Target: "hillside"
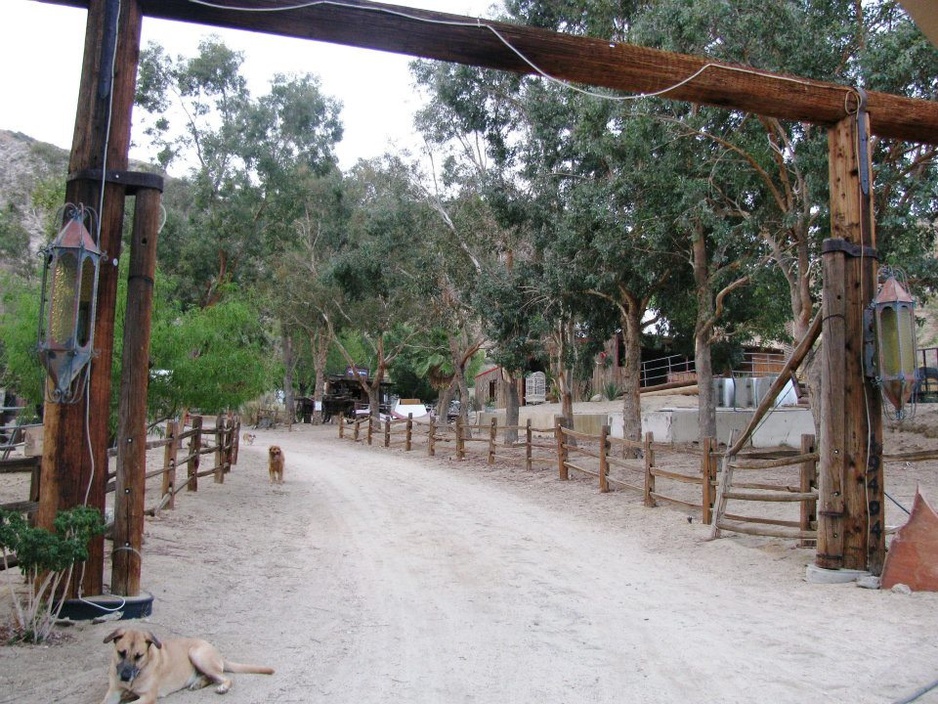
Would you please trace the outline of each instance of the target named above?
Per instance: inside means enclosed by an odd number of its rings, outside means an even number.
[[[45,229],[45,215],[40,208],[35,207],[33,201],[36,188],[40,183],[47,182],[54,187],[59,180],[63,185],[67,174],[69,154],[67,150],[34,139],[21,133],[0,130],[0,210],[18,220],[28,233],[34,250],[42,240]]]

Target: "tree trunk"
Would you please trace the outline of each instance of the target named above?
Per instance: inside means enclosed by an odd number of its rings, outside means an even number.
[[[641,440],[642,433],[640,392],[641,356],[641,321],[642,311],[638,310],[639,306],[631,305],[626,307],[622,319],[625,355],[623,370],[623,438],[637,442]]]
[[[710,338],[709,333],[699,332],[695,337],[695,365],[698,389],[698,434],[701,447],[707,437],[716,437],[716,409],[713,388],[713,377]]]
[[[505,443],[513,443],[517,441],[518,437],[517,427],[519,424],[519,398],[514,374],[502,368],[503,379],[506,386],[506,426],[511,429],[506,430],[505,437]]]
[[[451,402],[454,397],[456,389],[458,383],[455,376],[446,387],[441,391],[437,401],[437,416],[445,423],[447,419],[449,407]],[[460,408],[460,416],[462,416],[462,408]]]
[[[330,336],[327,329],[322,329],[318,332],[310,335],[310,341],[315,361],[314,403],[319,402],[319,410],[314,409],[312,421],[315,426],[323,423],[322,402],[325,389],[325,372],[329,350]]]
[[[468,427],[468,416],[470,408],[470,398],[468,388],[468,384],[465,375],[465,367],[460,367],[457,372],[454,380],[458,389],[460,400],[460,416],[465,428]]]
[[[573,377],[572,372],[566,365],[568,345],[572,343],[572,321],[568,320],[559,322],[552,334],[553,342],[551,354],[551,365],[554,378],[557,384],[561,406],[561,415],[567,423],[566,427],[573,428]]]
[[[573,428],[573,395],[571,379],[572,374],[570,370],[565,368],[560,370],[557,376],[561,399],[561,410],[562,416],[571,424],[567,427]]]
[[[295,363],[293,349],[293,340],[291,335],[285,334],[282,341],[283,347],[284,375],[284,400],[286,412],[286,421],[288,430],[292,430],[292,426],[295,419],[296,409],[294,391],[294,371]]]
[[[695,364],[698,388],[698,439],[702,448],[706,437],[716,437],[716,426],[715,407],[713,395],[713,382],[711,346],[714,312],[714,303],[709,280],[709,270],[706,240],[702,233],[698,233],[693,243],[693,265],[697,303],[697,316],[695,328]]]

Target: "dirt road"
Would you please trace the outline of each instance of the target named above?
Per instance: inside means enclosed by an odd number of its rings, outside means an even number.
[[[708,542],[709,528],[670,508],[642,508],[640,498],[626,493],[599,494],[591,481],[559,482],[552,468],[531,473],[434,460],[337,440],[334,427],[299,426],[292,431],[261,431],[222,486],[204,479],[197,494],[179,494],[176,509],[147,522],[143,585],[155,598],[152,616],[143,625],[161,636],[198,635],[214,641],[231,659],[275,666],[274,676],[238,675],[225,703],[430,704],[508,702],[527,704],[735,702],[895,702],[938,677],[938,594],[902,594],[804,582],[804,570],[814,555],[787,542],[733,537]],[[99,702],[104,695],[108,652],[102,640],[115,623],[74,626],[65,641],[48,648],[0,647],[0,702]],[[286,483],[280,488],[267,484],[265,454],[268,443],[281,444],[287,457]],[[207,690],[171,695],[169,702],[213,702],[215,694]],[[917,701],[938,703],[938,691]]]

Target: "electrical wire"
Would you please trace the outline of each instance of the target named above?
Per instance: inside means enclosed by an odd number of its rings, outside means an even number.
[[[102,172],[99,187],[99,198],[97,223],[95,229],[99,249],[102,241],[103,226],[102,222],[104,210],[109,147],[111,130],[113,119],[113,100],[114,96],[113,83],[116,76],[117,50],[118,42],[116,36],[113,42],[110,64],[109,88],[105,137],[102,156]],[[90,390],[91,370],[93,363],[93,354],[88,364],[88,371],[86,375],[85,434],[90,461],[90,472],[85,494],[84,505],[88,505],[96,471],[96,463],[91,439],[90,426]],[[116,0],[117,13],[114,21],[118,24],[122,9],[122,0]]]
[[[116,76],[117,48],[119,43],[116,32],[122,10],[122,0],[115,0],[116,14],[114,18],[115,30],[109,65],[107,113],[106,117],[105,138],[103,148],[101,178],[99,186],[98,211],[95,230],[98,247],[101,246],[103,230],[102,222],[104,210],[107,178],[108,156],[113,119],[114,81]],[[93,365],[93,355],[91,356],[85,376],[85,401],[84,416],[86,445],[89,457],[90,470],[83,505],[88,506],[97,468],[91,436],[90,422],[91,390],[91,373]],[[84,575],[87,563],[83,561],[76,587],[78,600],[88,603],[83,594]]]
[[[911,512],[906,508],[898,501],[887,492],[884,491],[884,495],[898,507],[904,512],[908,515],[911,515]]]
[[[865,118],[865,110],[866,94],[862,89],[858,89],[858,102],[854,118],[856,125],[856,135],[855,152],[857,159],[857,171],[861,187],[861,204],[860,278],[859,292],[865,292],[865,282],[867,250],[862,235],[867,209],[863,206],[862,198],[870,199],[869,162],[865,157],[866,151],[862,144],[866,128],[862,122]],[[873,447],[872,418],[870,414],[869,383],[862,383],[866,427],[866,446],[863,489],[866,518],[867,567],[872,550],[871,538],[872,532],[872,514],[870,510],[869,474],[871,454]],[[863,345],[860,345],[859,356],[860,370],[865,372]],[[867,179],[867,193],[863,189],[864,177]]]
[[[661,96],[680,88],[696,79],[708,70],[720,70],[767,78],[807,86],[816,86],[814,82],[794,77],[779,75],[740,66],[733,66],[711,62],[705,64],[690,75],[674,84],[656,91],[626,95],[612,95],[584,89],[549,74],[517,48],[495,27],[488,21],[478,18],[474,21],[434,19],[384,7],[365,7],[336,0],[313,0],[280,7],[243,7],[219,4],[205,0],[187,0],[192,4],[229,11],[249,13],[270,13],[294,11],[319,6],[329,6],[384,14],[433,25],[484,29],[490,32],[538,75],[550,82],[583,95],[604,100],[621,102]],[[845,111],[849,113],[847,102],[851,96],[856,96],[856,89],[843,87],[846,94],[844,99]],[[620,42],[610,41],[609,46],[613,47]]]

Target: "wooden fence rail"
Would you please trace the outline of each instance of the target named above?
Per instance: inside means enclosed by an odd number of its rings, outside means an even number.
[[[799,454],[768,458],[757,454],[741,455],[726,454],[723,459],[723,466],[719,483],[712,526],[712,538],[719,538],[723,530],[745,534],[799,540],[805,545],[817,540],[817,464],[819,459],[813,435],[803,435],[801,443],[801,450]],[[774,510],[766,508],[758,515],[728,513],[729,501],[745,502],[748,506],[765,504],[774,505]],[[758,481],[736,481],[736,471],[747,471],[751,474],[759,474]],[[797,521],[782,505],[793,503],[799,504],[799,515]],[[783,470],[797,469],[797,476],[793,473],[785,474]]]
[[[428,455],[435,456],[438,443],[452,443],[457,459],[485,457],[489,465],[500,459],[508,464],[517,462],[523,447],[526,470],[541,462],[556,465],[561,480],[568,480],[572,471],[597,478],[601,493],[616,487],[641,493],[645,505],[652,507],[663,501],[701,512],[701,522],[712,525],[713,537],[719,537],[722,531],[798,540],[804,545],[816,540],[817,512],[817,453],[813,436],[803,436],[801,452],[770,456],[756,453],[729,455],[720,452],[716,439],[706,438],[701,448],[678,447],[656,442],[650,432],[639,442],[610,437],[608,425],[595,435],[573,430],[558,422],[553,429],[533,429],[529,421],[525,426],[498,426],[494,420],[489,425],[441,425],[432,420],[421,422],[410,419],[384,420],[384,447],[402,447],[408,452],[425,441]],[[366,417],[347,424],[340,418],[339,437],[371,442],[378,422]],[[884,461],[911,462],[938,459],[938,451],[927,451],[883,456]],[[726,508],[730,501],[752,506],[769,506],[760,516],[729,513]],[[734,475],[742,471],[772,475],[767,479],[739,482]],[[512,444],[497,441],[499,431],[518,431],[519,442]],[[798,503],[798,517],[779,516],[778,506]],[[778,477],[796,467],[797,477]],[[485,456],[471,449],[475,446],[485,446]],[[553,442],[542,442],[543,435],[553,433]]]
[[[378,421],[367,415],[349,422],[340,416],[338,432],[340,438],[350,437],[354,441],[362,441],[373,445],[375,436],[380,433],[383,439],[382,445],[387,448],[398,447],[408,452],[425,445],[428,456],[435,456],[439,444],[451,444],[457,459],[464,460],[480,453],[473,451],[472,446],[484,447],[484,455],[488,464],[494,464],[498,461],[515,463],[522,456],[526,469],[530,470],[537,464],[552,463],[553,442],[544,441],[542,436],[548,434],[553,435],[553,428],[534,428],[529,419],[524,426],[499,425],[496,418],[486,425],[454,423],[450,425],[438,423],[434,418],[414,419],[411,414],[406,419],[388,418]],[[516,432],[519,440],[510,443],[502,439],[509,432]]]
[[[463,460],[472,457],[488,463],[521,464],[530,472],[537,465],[556,465],[562,480],[568,480],[571,471],[597,478],[600,492],[607,492],[613,489],[629,489],[641,494],[646,505],[655,506],[662,501],[701,511],[702,520],[709,523],[712,513],[718,464],[715,440],[710,440],[700,458],[691,470],[679,471],[662,467],[655,462],[656,452],[674,453],[670,445],[655,442],[650,433],[640,442],[611,437],[608,426],[603,427],[599,436],[566,428],[559,423],[554,428],[534,428],[529,419],[524,426],[499,425],[497,418],[484,425],[456,423],[442,425],[433,419],[417,420],[412,418],[376,420],[369,415],[350,421],[339,418],[338,437],[373,444],[378,436],[384,448],[401,448],[406,452],[425,445],[428,456],[435,456],[441,443],[451,447],[456,459]],[[674,490],[672,486],[689,484],[699,487],[692,496]],[[512,432],[517,435],[517,442],[507,442],[503,437]]]
[[[153,515],[164,508],[173,509],[175,495],[185,488],[189,491],[197,491],[199,477],[213,475],[215,483],[223,483],[225,476],[237,462],[240,431],[240,419],[236,416],[223,415],[217,416],[214,427],[204,427],[202,416],[190,416],[192,427],[185,430],[178,421],[172,420],[166,423],[162,438],[146,442],[147,450],[165,448],[162,465],[146,472],[146,480],[161,477],[159,497],[155,505],[145,510],[148,515]],[[14,511],[33,515],[38,508],[41,457],[18,457],[0,461],[0,475],[15,472],[32,472],[28,500],[0,504],[0,509]],[[201,456],[214,455],[214,465],[208,469],[201,468]],[[186,480],[177,486],[176,477],[177,467],[187,467]],[[115,473],[109,473],[106,492],[113,492],[115,488]],[[116,456],[116,449],[111,449],[108,453],[110,457]]]

